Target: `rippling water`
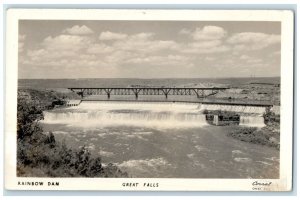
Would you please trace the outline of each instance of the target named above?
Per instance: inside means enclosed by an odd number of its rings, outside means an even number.
[[[198,104],[168,103],[146,103],[88,102],[76,107],[53,110],[45,113],[45,119],[42,123],[45,131],[53,131],[57,140],[64,140],[70,146],[77,148],[86,145],[94,155],[100,155],[105,163],[113,162],[133,177],[160,178],[170,177],[175,178],[279,178],[279,151],[273,148],[242,142],[226,135],[235,127],[226,127],[212,126],[207,124]]]

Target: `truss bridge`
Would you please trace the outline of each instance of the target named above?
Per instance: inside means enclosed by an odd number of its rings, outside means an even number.
[[[69,89],[74,92],[75,92],[83,98],[87,96],[96,95],[106,95],[109,100],[112,95],[134,95],[136,99],[137,100],[140,95],[163,95],[167,100],[169,95],[182,95],[180,96],[194,95],[198,98],[205,98],[209,96],[217,94],[219,91],[223,91],[230,88],[220,87],[216,87],[198,88],[176,87],[136,87],[110,88],[106,88],[102,87],[104,88],[67,88]]]

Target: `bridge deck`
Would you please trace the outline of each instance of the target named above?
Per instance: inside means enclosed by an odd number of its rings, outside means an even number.
[[[134,102],[149,102],[166,103],[170,103],[174,102],[183,103],[197,103],[213,105],[223,105],[242,106],[246,106],[265,107],[273,107],[273,104],[269,103],[261,102],[254,102],[250,103],[240,102],[234,102],[216,101],[200,101],[202,100],[196,101],[184,101],[178,100],[174,101],[170,100],[139,100]],[[108,101],[115,102],[133,102],[132,100],[110,100]],[[106,101],[108,100],[98,99],[85,99],[81,101]]]

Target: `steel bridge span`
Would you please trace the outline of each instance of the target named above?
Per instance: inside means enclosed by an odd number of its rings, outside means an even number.
[[[159,87],[161,88],[155,87],[125,87],[121,88],[122,87],[118,88],[67,88],[69,89],[74,92],[75,92],[82,97],[94,95],[107,95],[107,98],[110,99],[111,95],[134,95],[137,100],[140,94],[141,95],[164,95],[167,100],[169,95],[180,95],[185,96],[190,95],[188,96],[194,95],[198,98],[204,98],[213,95],[217,94],[219,91],[223,91],[230,88],[221,87],[201,88],[197,88],[175,87]]]

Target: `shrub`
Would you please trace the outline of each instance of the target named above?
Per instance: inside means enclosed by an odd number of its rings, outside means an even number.
[[[43,118],[42,109],[40,108],[46,107],[45,103],[37,98],[40,94],[36,92],[36,96],[31,95],[31,98],[23,98],[18,95],[17,138],[17,176],[32,176],[39,177],[37,176],[64,177],[128,177],[127,173],[122,172],[118,167],[112,164],[105,166],[102,165],[100,157],[93,157],[87,148],[83,147],[78,150],[74,150],[67,147],[64,142],[57,142],[53,133],[51,132],[45,134],[39,124],[38,121]]]
[[[264,118],[265,124],[272,123],[280,123],[280,115],[276,115],[275,113],[268,111],[266,113],[265,112],[263,116]]]
[[[262,129],[260,129],[253,127],[240,127],[235,130],[229,133],[228,135],[239,140],[246,142],[257,144],[266,145],[278,148],[278,144],[274,144],[271,140],[270,142],[270,136],[262,131]]]

